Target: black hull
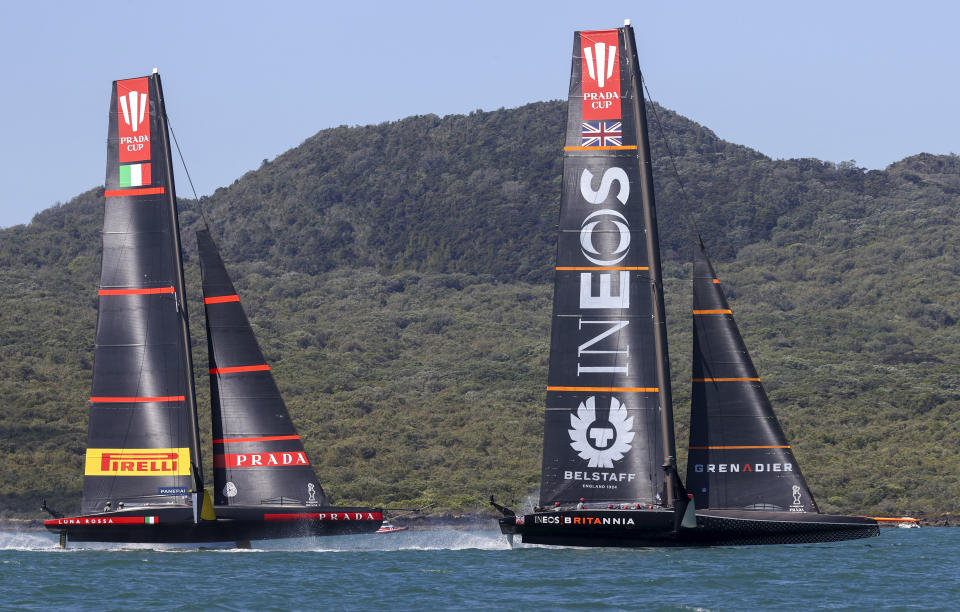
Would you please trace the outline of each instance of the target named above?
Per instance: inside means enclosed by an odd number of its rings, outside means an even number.
[[[257,540],[375,533],[382,523],[381,509],[354,507],[299,508],[294,511],[288,507],[262,508],[218,508],[218,519],[193,522],[192,509],[163,510],[152,513],[141,510],[56,519],[45,521],[45,527],[50,531],[66,535],[67,542],[145,543],[197,544],[219,542],[246,542]],[[157,522],[126,522],[153,517]]]
[[[824,514],[733,510],[701,510],[696,512],[697,527],[674,529],[674,512],[670,510],[571,510],[567,511],[536,513],[524,516],[519,522],[513,517],[500,518],[501,532],[510,535],[520,535],[523,543],[588,547],[678,547],[788,544],[830,542],[877,536],[880,532],[875,520],[864,517],[822,515]]]

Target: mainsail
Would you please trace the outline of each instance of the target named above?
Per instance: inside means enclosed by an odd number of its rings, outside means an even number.
[[[570,83],[556,268],[540,506],[586,502],[627,502],[658,506],[672,504],[670,479],[665,479],[663,464],[673,460],[673,435],[657,230],[641,82],[631,28],[575,32]]]
[[[294,505],[325,506],[327,501],[259,346],[237,294],[209,232],[203,229],[197,235],[202,275],[209,353],[213,424],[215,504],[219,506]]]
[[[817,508],[777,419],[744,343],[722,289],[701,243],[695,250],[693,292],[693,347],[691,423],[686,488],[695,495],[696,508],[717,508],[817,512]]]
[[[186,505],[190,491],[202,487],[188,324],[184,296],[178,220],[162,91],[159,74],[113,82],[109,116],[102,265],[82,508],[83,513],[103,512],[104,507]]]

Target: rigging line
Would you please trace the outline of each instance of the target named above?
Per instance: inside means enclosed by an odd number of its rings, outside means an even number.
[[[187,166],[172,125],[168,115],[167,117],[167,123],[180,159],[192,191],[194,198],[197,203],[197,207],[204,222],[205,228],[209,230],[210,225],[206,217],[205,212],[195,189],[189,170]]]
[[[646,80],[641,74],[641,84],[646,94],[647,99],[651,102],[650,107],[653,113],[661,139],[667,152],[675,177],[679,186],[684,206],[683,212],[690,227],[695,234],[700,235],[697,224],[693,216],[693,208],[687,195],[684,184],[676,164],[675,157],[664,131],[657,108],[657,104],[650,93]]]

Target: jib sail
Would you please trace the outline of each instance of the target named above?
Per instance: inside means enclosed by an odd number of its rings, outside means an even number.
[[[214,501],[217,506],[290,505],[324,506],[327,501],[259,346],[237,294],[209,232],[204,229],[197,234],[202,276],[208,340],[214,447]]]
[[[687,475],[687,490],[695,495],[696,508],[775,510],[801,512],[817,512],[817,508],[777,419],[744,343],[722,289],[701,243],[695,250],[693,292],[693,347],[691,423]]]
[[[631,27],[619,29],[575,32],[570,83],[556,270],[540,505],[572,503],[582,498],[588,502],[630,502],[648,505],[669,505],[663,467],[664,457],[672,458],[673,438],[656,225],[643,99]]]
[[[185,505],[189,491],[199,486],[200,462],[188,327],[184,297],[177,213],[164,106],[159,74],[144,77],[115,81],[110,102],[102,262],[88,438],[85,463],[82,512],[92,513],[124,505]]]

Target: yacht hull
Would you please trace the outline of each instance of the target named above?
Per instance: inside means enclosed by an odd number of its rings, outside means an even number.
[[[696,527],[675,529],[675,513],[671,510],[569,510],[535,513],[519,517],[505,517],[500,520],[501,531],[508,535],[520,535],[522,543],[588,547],[650,547],[723,546],[830,542],[877,536],[880,532],[876,521],[865,517],[825,515],[821,514],[738,510],[707,510],[696,511]]]
[[[259,507],[255,508],[217,508],[217,519],[194,522],[192,509],[134,510],[46,520],[45,527],[50,531],[61,534],[61,542],[154,543],[199,544],[209,542],[246,542],[257,540],[373,533],[382,525],[382,509],[355,507],[314,507],[291,509],[287,507]]]

